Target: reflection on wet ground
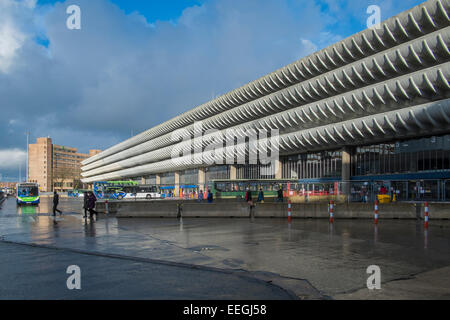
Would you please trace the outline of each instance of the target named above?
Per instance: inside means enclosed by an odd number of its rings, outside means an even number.
[[[58,224],[53,224],[50,199],[43,199],[39,208],[27,207],[17,208],[13,199],[7,199],[0,210],[0,236],[9,241],[32,243],[80,250],[114,254],[208,266],[227,269],[240,269],[270,272],[281,276],[307,280],[318,289],[329,296],[366,287],[366,268],[370,265],[379,265],[382,271],[382,281],[386,282],[450,265],[450,221],[431,221],[428,231],[424,230],[422,222],[413,220],[381,220],[376,227],[371,220],[337,220],[331,227],[327,220],[298,219],[289,224],[281,219],[224,219],[220,218],[200,219],[118,219],[111,217],[101,216],[99,221],[93,222],[82,217],[82,201],[75,199],[62,199],[60,209],[66,214],[56,218]]]

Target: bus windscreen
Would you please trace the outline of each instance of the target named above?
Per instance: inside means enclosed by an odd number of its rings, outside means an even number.
[[[23,186],[19,187],[18,194],[21,197],[35,197],[39,195],[39,191],[37,186]]]

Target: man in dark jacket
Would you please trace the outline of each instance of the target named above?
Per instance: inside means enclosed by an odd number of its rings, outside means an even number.
[[[59,196],[57,192],[55,191],[54,190],[53,205],[53,216],[56,216],[56,212],[59,212],[60,215],[62,215],[62,212],[61,211],[57,209],[57,207],[59,203]]]
[[[283,190],[281,186],[278,191],[277,203],[278,202],[283,202]]]
[[[213,194],[209,189],[208,192],[207,199],[208,203],[212,203],[213,201]]]
[[[251,210],[254,206],[253,203],[251,190],[248,187],[246,191],[245,199],[249,205]]]
[[[83,195],[84,204],[83,206],[84,212],[84,216],[85,220],[87,218],[88,206],[89,193],[88,192],[84,192]]]
[[[246,191],[245,200],[248,202],[252,200],[252,196],[251,192],[249,188],[247,188]]]
[[[92,221],[94,213],[96,216],[97,219],[98,217],[98,213],[99,212],[95,211],[95,207],[97,199],[92,191],[91,193],[90,191],[88,198],[87,207],[90,214],[90,218]]]

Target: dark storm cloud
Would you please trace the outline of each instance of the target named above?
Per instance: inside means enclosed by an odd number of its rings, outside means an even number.
[[[339,40],[340,36],[327,28],[349,8],[332,5],[333,1],[259,0],[211,0],[202,5],[185,9],[179,21],[157,21],[150,24],[138,13],[127,15],[118,7],[105,0],[85,0],[57,3],[53,6],[37,6],[35,1],[0,0],[0,150],[25,149],[25,132],[29,130],[33,139],[39,136],[51,136],[55,143],[75,146],[85,152],[90,148],[105,148],[146,129],[259,77],[329,44]],[[69,4],[79,4],[82,14],[82,30],[68,30],[66,26],[66,9]],[[323,14],[322,5],[328,1],[329,13]],[[360,7],[361,1],[350,1]]]

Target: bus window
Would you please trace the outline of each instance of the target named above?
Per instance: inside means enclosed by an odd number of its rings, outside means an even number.
[[[155,192],[154,189],[154,187],[150,186],[144,186],[146,187],[142,187],[141,192],[144,193],[151,193]]]
[[[17,203],[18,205],[25,204],[38,204],[40,203],[39,192],[39,188],[38,184],[31,183],[28,183],[24,184],[18,184],[17,187]]]
[[[136,187],[128,186],[123,188],[123,192],[129,194],[135,194],[136,192]]]
[[[24,197],[34,197],[38,195],[39,194],[38,189],[38,187],[34,186],[28,186],[26,187],[20,187],[18,191],[18,195]]]
[[[221,192],[226,191],[226,183],[222,182],[219,182],[215,184],[215,188],[217,192],[218,191]]]

